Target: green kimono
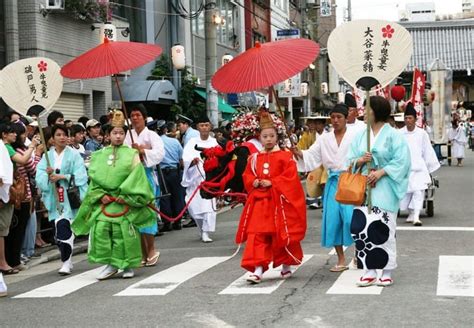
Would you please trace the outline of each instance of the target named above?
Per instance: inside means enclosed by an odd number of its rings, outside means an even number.
[[[137,151],[123,145],[118,147],[109,146],[92,154],[89,170],[90,184],[84,200],[72,225],[72,229],[76,235],[84,235],[90,233],[88,256],[90,262],[109,264],[120,269],[139,267],[142,258],[140,234],[137,229],[149,226],[156,220],[156,214],[146,206],[154,201],[154,196],[146,176],[143,166],[140,162]],[[104,195],[107,195],[124,200],[126,204],[120,204],[115,202],[102,206],[101,200]]]

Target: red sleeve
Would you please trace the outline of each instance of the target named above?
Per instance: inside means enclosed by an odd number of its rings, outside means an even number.
[[[254,189],[253,184],[256,178],[255,174],[253,173],[252,166],[252,162],[257,160],[255,156],[249,156],[245,171],[244,170],[243,176],[242,176],[245,189],[249,194],[253,189]]]

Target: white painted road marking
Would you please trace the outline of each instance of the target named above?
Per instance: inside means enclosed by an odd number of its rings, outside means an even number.
[[[474,256],[439,256],[439,263],[437,293],[438,296],[463,296],[474,297]]]
[[[328,290],[325,294],[350,294],[373,295],[380,295],[384,287],[375,286],[363,287],[357,287],[356,283],[360,278],[363,271],[361,270],[347,270],[342,272],[338,278],[334,283]]]
[[[281,279],[280,275],[281,267],[277,267],[269,270],[268,272],[264,273],[263,278],[261,283],[257,285],[250,285],[246,280],[249,274],[247,273],[240,277],[219,293],[219,294],[223,295],[232,294],[270,294],[278,288],[285,280]],[[300,267],[314,255],[308,254],[303,256],[302,264],[296,267],[294,271],[295,271]]]
[[[229,257],[196,257],[198,258],[193,258],[188,261],[171,267],[163,271],[157,273],[137,283],[114,295],[115,296],[146,296],[165,295],[175,289],[181,284],[201,273],[229,259]]]
[[[417,227],[413,226],[406,226],[408,227],[402,226],[397,226],[397,230],[402,231],[465,231],[474,232],[474,227],[452,227],[448,226],[440,227],[432,226],[434,227],[426,226]]]
[[[74,292],[82,288],[98,282],[97,277],[99,273],[103,270],[105,266],[104,266],[64,279],[60,281],[37,288],[26,293],[21,294],[12,298],[49,298],[62,297],[69,294]]]

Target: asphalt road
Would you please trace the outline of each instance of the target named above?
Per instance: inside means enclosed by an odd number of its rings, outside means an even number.
[[[237,280],[246,272],[238,266],[242,250],[237,256],[230,258],[237,248],[233,241],[241,207],[218,215],[217,232],[213,235],[214,243],[202,244],[195,228],[172,232],[157,238],[157,246],[162,253],[157,267],[137,269],[135,278],[126,280],[120,277],[97,283],[91,270],[100,267],[88,263],[84,254],[75,256],[74,274],[66,278],[58,276],[59,262],[50,262],[7,278],[10,296],[0,299],[0,327],[32,327],[36,326],[61,327],[115,326],[170,327],[374,327],[474,327],[474,219],[472,207],[474,190],[474,156],[468,151],[464,167],[442,167],[437,173],[441,184],[435,195],[435,217],[423,218],[423,227],[417,228],[405,223],[403,215],[398,220],[399,230],[397,234],[399,268],[394,273],[394,285],[386,288],[376,287],[357,289],[353,284],[360,274],[357,269],[338,273],[328,272],[337,258],[319,245],[321,210],[308,210],[309,227],[303,247],[308,259],[291,278],[283,282],[267,275],[262,284],[251,287]],[[345,253],[349,259],[353,251],[350,247]]]

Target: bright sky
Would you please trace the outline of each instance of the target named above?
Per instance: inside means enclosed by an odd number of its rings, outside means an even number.
[[[352,0],[352,19],[375,19],[373,18],[392,21],[398,21],[399,16],[398,15],[399,10],[405,9],[405,3],[435,2],[436,15],[451,14],[462,12],[462,0],[434,0],[430,1],[422,0]],[[343,16],[343,11],[347,6],[347,0],[336,0],[337,8],[337,13],[338,25],[342,20]]]

